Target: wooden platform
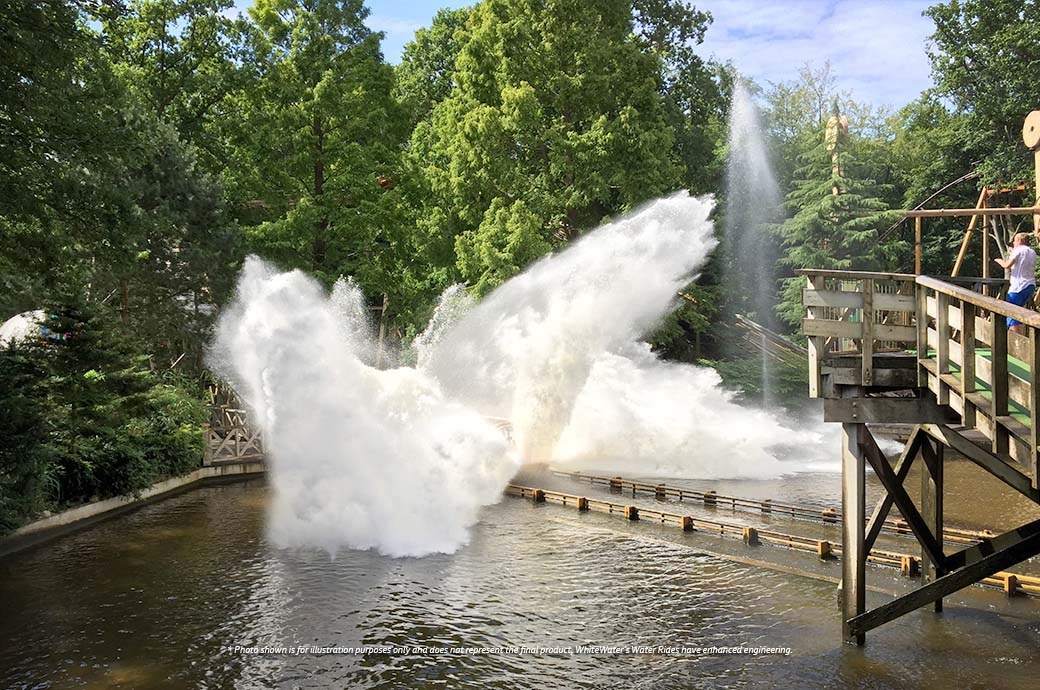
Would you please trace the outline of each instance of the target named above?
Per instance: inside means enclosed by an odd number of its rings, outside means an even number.
[[[807,270],[803,301],[807,311],[802,330],[809,340],[810,396],[824,399],[824,420],[843,424],[843,542],[848,557],[843,561],[842,605],[845,639],[862,644],[866,631],[931,602],[940,611],[943,596],[1009,565],[1040,553],[1040,521],[1021,526],[985,545],[947,554],[937,534],[942,534],[943,462],[946,448],[962,455],[1030,500],[1040,503],[1038,456],[1040,449],[1040,314],[980,294],[965,287],[926,276],[899,274]],[[865,611],[865,564],[877,535],[877,526],[895,506],[908,522],[922,549],[925,586],[873,611]],[[898,461],[892,466],[880,451],[868,428],[866,424],[911,423],[916,425]],[[887,491],[867,521],[864,476],[868,464]],[[902,486],[911,465],[918,460],[924,464],[920,505],[915,504]],[[1008,332],[1007,316],[1023,323],[1026,334]]]

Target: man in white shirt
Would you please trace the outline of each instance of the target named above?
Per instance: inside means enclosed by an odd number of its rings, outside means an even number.
[[[1018,306],[1025,307],[1030,303],[1036,289],[1036,276],[1037,254],[1029,245],[1029,233],[1020,232],[1014,235],[1012,247],[1007,259],[994,259],[1003,269],[1010,269],[1010,284],[1006,300]],[[1025,326],[1015,319],[1008,317],[1007,324],[1011,331],[1022,334],[1026,333]]]

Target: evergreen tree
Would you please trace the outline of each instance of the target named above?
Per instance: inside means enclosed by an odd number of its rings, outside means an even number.
[[[899,239],[879,244],[879,236],[897,217],[883,200],[883,190],[875,181],[863,176],[861,167],[853,157],[846,121],[841,118],[836,102],[825,135],[817,146],[800,158],[793,190],[787,195],[785,205],[792,214],[778,228],[786,252],[781,262],[788,267],[851,270],[881,270],[891,265],[908,247]],[[782,319],[795,327],[802,319],[801,292],[805,285],[805,279],[799,276],[783,279],[777,313]]]

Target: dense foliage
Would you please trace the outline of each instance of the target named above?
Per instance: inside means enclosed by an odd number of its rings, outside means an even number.
[[[25,516],[87,500],[136,492],[159,480],[198,468],[202,450],[202,425],[208,416],[193,383],[175,372],[149,361],[144,341],[123,333],[114,315],[102,307],[68,308],[68,303],[50,309],[43,326],[61,339],[45,338],[0,351],[0,439],[0,533],[17,525]]]
[[[197,464],[204,343],[246,252],[253,252],[329,283],[350,273],[377,307],[389,337],[405,339],[422,327],[440,290],[461,281],[481,295],[604,220],[676,188],[724,196],[726,121],[734,69],[701,57],[697,47],[711,27],[711,16],[683,0],[485,0],[465,9],[442,10],[406,45],[399,65],[388,64],[361,0],[258,0],[242,15],[229,0],[0,0],[0,319],[48,306],[85,324],[68,344],[26,342],[0,355],[0,529],[69,502],[129,491]],[[909,230],[889,210],[920,205],[971,206],[982,186],[1027,183],[1020,200],[1034,199],[1030,158],[1018,141],[1022,117],[1040,104],[1040,4],[1034,0],[949,0],[927,10],[936,30],[929,47],[935,86],[894,114],[841,93],[830,65],[806,65],[794,81],[757,87],[778,182],[786,200],[774,239],[782,256],[772,277],[779,312],[791,325],[799,320],[797,267],[907,270]],[[724,346],[733,303],[723,294],[729,258],[719,253],[651,339],[663,357],[713,362],[734,383],[753,393],[757,370]],[[925,238],[925,270],[948,272],[963,229],[959,222],[936,220]],[[848,132],[828,142],[824,132],[831,116],[848,120]]]

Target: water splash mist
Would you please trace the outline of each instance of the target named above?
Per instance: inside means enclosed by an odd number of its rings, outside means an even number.
[[[740,408],[710,369],[661,361],[642,340],[676,305],[676,292],[693,278],[715,245],[710,219],[712,201],[676,194],[591,232],[561,252],[543,258],[476,304],[459,286],[446,292],[425,333],[416,340],[417,367],[379,370],[371,366],[373,337],[359,289],[344,280],[329,294],[300,272],[280,273],[255,258],[246,262],[234,303],[221,316],[211,358],[216,370],[230,379],[256,414],[265,436],[275,497],[269,532],[277,544],[377,549],[393,556],[452,551],[465,542],[482,506],[495,502],[522,461],[631,472],[646,476],[725,477],[774,477],[785,471],[775,447],[806,440],[768,413]],[[509,419],[516,443],[511,446],[489,418]]]
[[[755,321],[770,330],[775,330],[774,308],[776,286],[775,275],[776,251],[767,225],[779,208],[781,195],[770,164],[761,119],[746,84],[738,79],[734,84],[729,121],[728,149],[724,222],[724,234],[729,265],[724,281],[733,309],[753,312]],[[763,404],[770,403],[770,369],[763,342],[762,371]]]

